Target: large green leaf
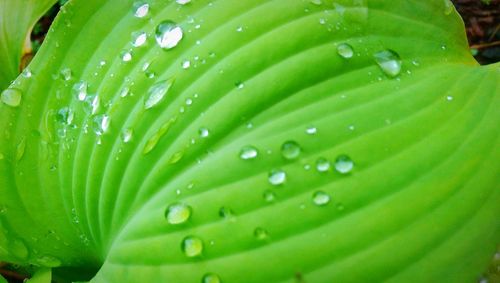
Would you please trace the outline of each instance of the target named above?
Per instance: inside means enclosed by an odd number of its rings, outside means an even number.
[[[2,97],[0,121],[4,136],[0,141],[1,259],[24,264],[95,268],[94,282],[202,282],[208,282],[278,282],[472,282],[483,272],[500,239],[499,141],[500,65],[479,66],[469,54],[462,22],[448,1],[318,0],[194,0],[184,6],[174,1],[149,1],[149,13],[143,18],[134,15],[139,2],[116,0],[70,0],[30,67],[33,77],[20,77]],[[162,50],[153,37],[159,23],[163,29],[177,22],[183,33],[183,39],[167,37],[163,43],[173,48]],[[141,30],[148,36],[142,47],[132,46]]]
[[[29,35],[33,27],[38,20],[57,0],[0,0],[0,86],[0,90],[4,89],[16,78],[19,73],[21,59],[26,40],[30,40]]]

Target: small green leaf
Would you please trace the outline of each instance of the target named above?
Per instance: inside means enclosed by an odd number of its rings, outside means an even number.
[[[51,283],[52,277],[52,272],[50,268],[40,268],[42,269],[38,269],[31,278],[26,280],[26,283]]]
[[[0,0],[0,67],[0,91],[4,89],[17,77],[20,72],[20,63],[26,41],[30,40],[29,36],[33,27],[38,20],[57,0]]]

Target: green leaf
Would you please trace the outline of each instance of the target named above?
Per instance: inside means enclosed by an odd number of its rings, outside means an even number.
[[[42,268],[38,270],[37,270],[33,276],[25,282],[28,283],[51,283],[52,277],[52,273],[50,268]]]
[[[0,283],[8,283],[6,279],[2,276],[0,274]]]
[[[21,59],[26,42],[30,43],[30,34],[35,24],[49,9],[58,0],[0,0],[0,66],[0,90],[4,90],[9,84],[12,81],[17,77],[20,72]]]
[[[95,269],[94,282],[377,282],[473,282],[486,267],[500,240],[499,139],[500,65],[479,66],[469,52],[462,22],[448,1],[414,0],[402,1],[196,0],[183,6],[175,1],[152,1],[144,18],[135,16],[145,11],[139,2],[118,0],[76,0],[68,2],[31,65],[33,77],[19,77],[2,99],[0,125],[5,136],[0,141],[0,225],[0,260],[51,267],[65,266]],[[142,31],[148,37],[140,46]]]

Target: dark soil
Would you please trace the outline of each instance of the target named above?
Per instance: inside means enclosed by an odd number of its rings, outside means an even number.
[[[452,0],[464,20],[471,50],[479,62],[483,64],[495,63],[500,61],[500,0]]]

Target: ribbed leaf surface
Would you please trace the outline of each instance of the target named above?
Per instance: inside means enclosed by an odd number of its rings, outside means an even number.
[[[49,266],[92,267],[99,270],[92,282],[379,282],[473,282],[487,265],[500,239],[499,141],[500,65],[479,66],[469,54],[462,22],[448,1],[329,0],[317,1],[295,0],[194,0],[184,6],[174,1],[150,1],[147,16],[143,3],[119,0],[70,0],[31,66],[33,77],[20,77],[11,90],[23,96],[19,106],[1,105],[0,122],[4,137],[0,141],[0,201],[1,209],[0,260]],[[171,29],[161,42],[170,49],[161,49],[155,38],[155,29],[162,23]],[[147,37],[142,47],[139,37],[143,31]]]

